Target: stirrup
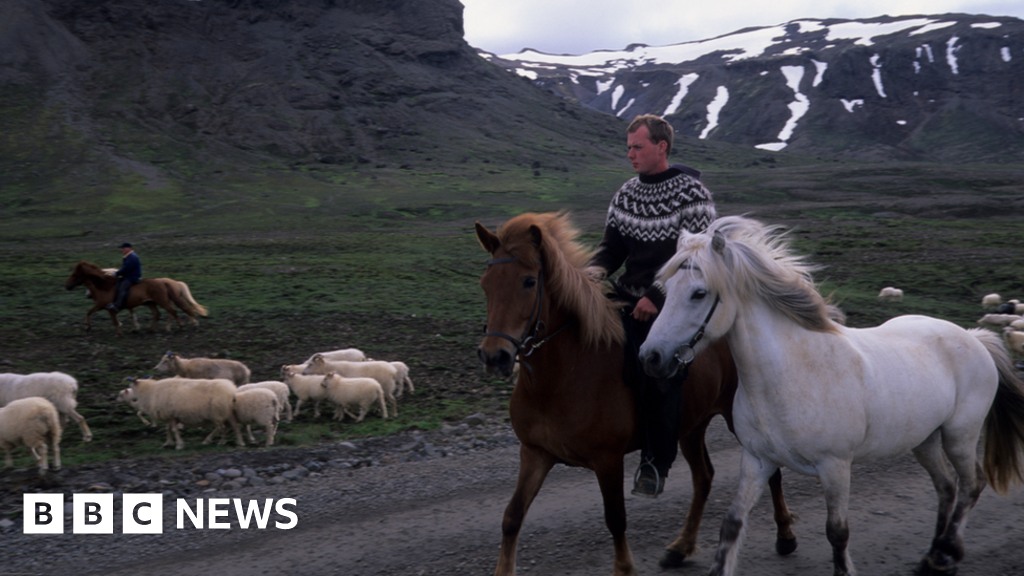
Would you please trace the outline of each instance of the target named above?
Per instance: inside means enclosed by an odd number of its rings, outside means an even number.
[[[634,475],[634,487],[630,494],[652,498],[655,498],[663,492],[664,484],[664,480],[651,460],[642,460]],[[641,481],[645,480],[644,475],[645,468],[649,468],[651,472],[645,476],[653,475],[653,486],[644,481],[645,486],[641,486]]]

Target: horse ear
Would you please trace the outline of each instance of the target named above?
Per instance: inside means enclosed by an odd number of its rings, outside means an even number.
[[[541,249],[543,242],[543,234],[540,228],[535,225],[531,225],[529,229],[531,240],[532,245],[539,250]]]
[[[478,221],[475,222],[475,227],[477,238],[481,246],[490,254],[494,254],[500,246],[500,242],[495,234],[491,233],[487,228]]]
[[[713,250],[718,253],[722,254],[725,248],[726,244],[726,240],[724,236],[721,232],[716,230],[713,235],[711,245]]]

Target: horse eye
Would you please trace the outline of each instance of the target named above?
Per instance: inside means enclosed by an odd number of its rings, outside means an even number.
[[[700,300],[706,297],[707,295],[707,291],[702,289],[696,289],[692,295],[692,299],[696,300]]]
[[[523,279],[523,285],[524,289],[531,289],[535,287],[537,282],[536,278],[532,276],[529,276]]]

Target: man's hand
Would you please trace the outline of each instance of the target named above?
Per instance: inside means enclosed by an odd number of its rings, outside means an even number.
[[[659,309],[646,297],[642,297],[637,303],[632,313],[633,318],[640,321],[646,321],[657,315]]]

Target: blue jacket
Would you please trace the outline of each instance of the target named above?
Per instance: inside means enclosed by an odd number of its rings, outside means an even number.
[[[137,283],[141,280],[142,272],[141,261],[135,252],[131,252],[124,256],[121,268],[116,272],[115,276],[121,277],[127,279],[133,284]]]

